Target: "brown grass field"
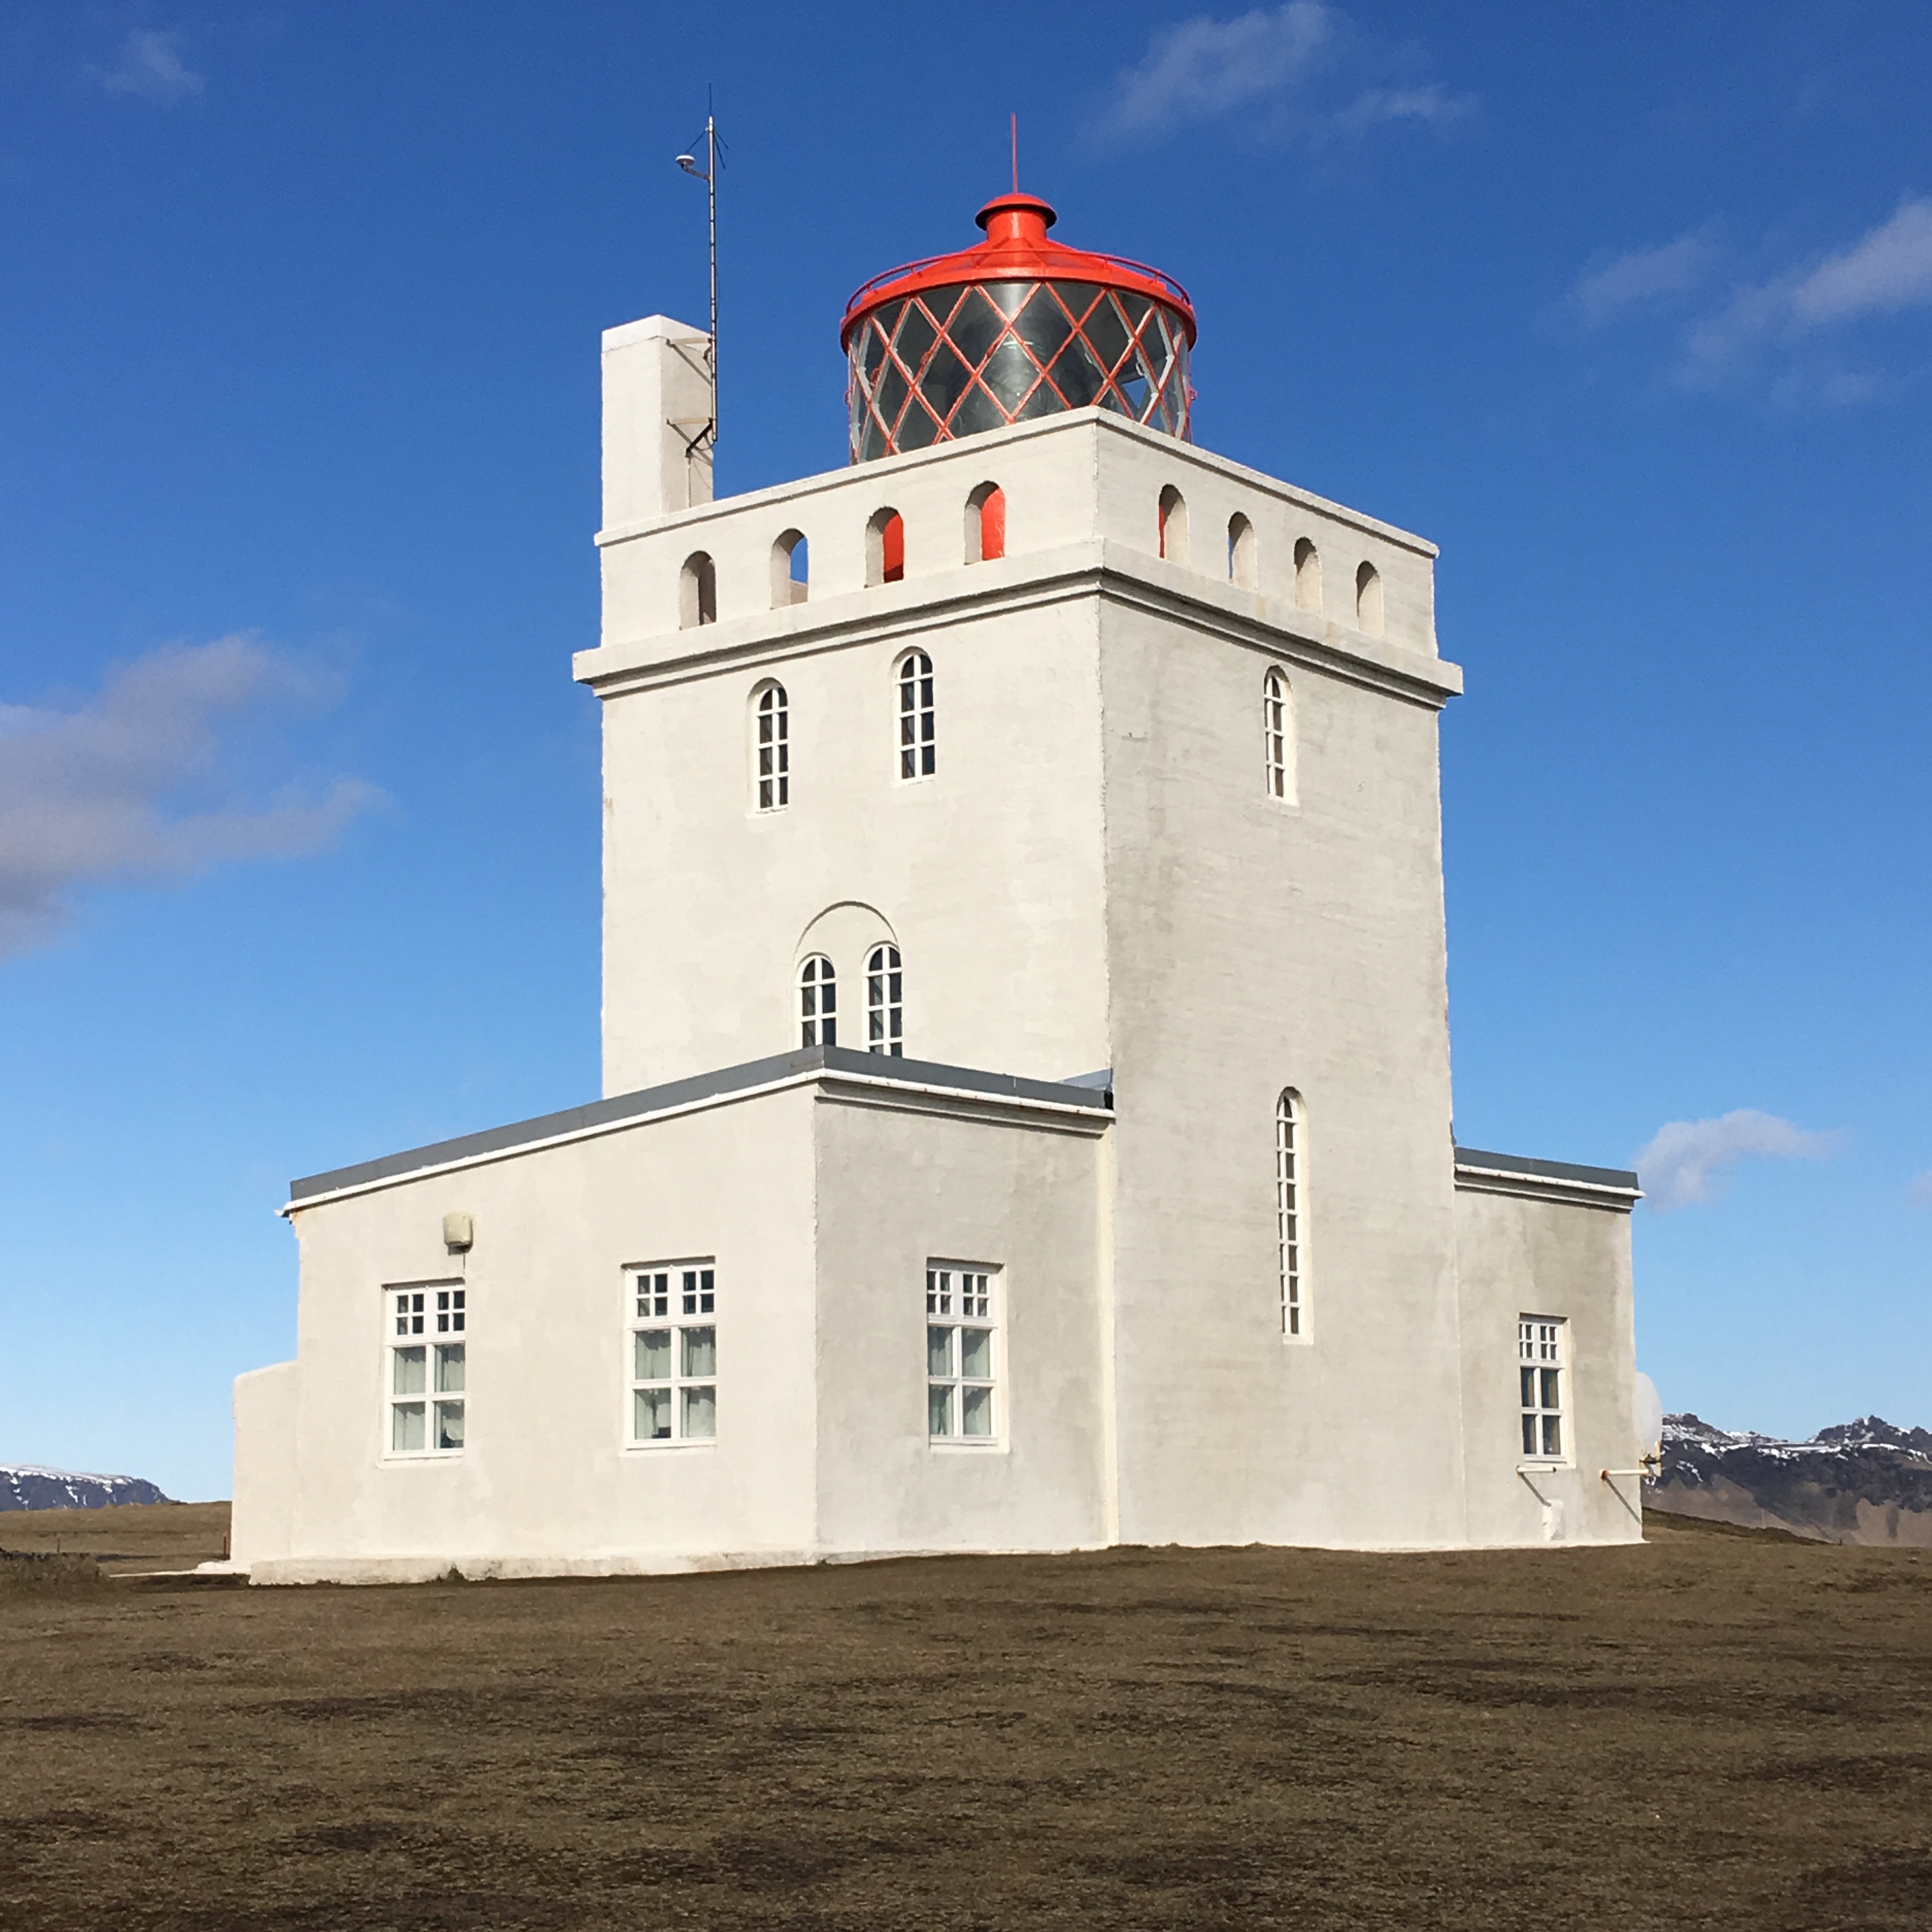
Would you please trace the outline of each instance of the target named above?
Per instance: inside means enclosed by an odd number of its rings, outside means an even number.
[[[0,1564],[0,1927],[28,1932],[104,1928],[1754,1928],[1754,1932],[1932,1925],[1932,1552],[1832,1547],[1662,1520],[1642,1549],[1394,1557],[1251,1550],[943,1560],[649,1580],[279,1590],[102,1576],[86,1560]],[[91,1545],[142,1568],[219,1552],[220,1507],[0,1516],[0,1547]]]

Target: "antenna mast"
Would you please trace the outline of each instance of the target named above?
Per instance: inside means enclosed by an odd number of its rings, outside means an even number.
[[[715,452],[718,434],[718,315],[717,178],[718,170],[718,143],[715,116],[708,106],[704,137],[706,166],[699,170],[694,154],[682,154],[676,158],[677,164],[685,172],[704,182],[707,187],[709,259],[710,331],[706,358],[710,395],[710,419],[690,446],[694,450],[701,442]]]

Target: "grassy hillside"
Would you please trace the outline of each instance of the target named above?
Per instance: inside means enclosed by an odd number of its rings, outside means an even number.
[[[953,1560],[650,1580],[274,1591],[137,1582],[0,1594],[0,1924],[56,1932],[126,1923],[146,1928],[1750,1928],[1754,1932],[1925,1925],[1932,1900],[1932,1554],[1838,1547],[1664,1522],[1644,1548],[1393,1557],[1256,1550]]]

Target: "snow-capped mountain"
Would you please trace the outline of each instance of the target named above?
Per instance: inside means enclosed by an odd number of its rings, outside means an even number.
[[[1849,1543],[1932,1546],[1932,1430],[1898,1427],[1874,1415],[1822,1430],[1808,1441],[1789,1442],[1750,1432],[1724,1431],[1687,1412],[1664,1418],[1660,1474],[1645,1485],[1645,1502],[1652,1508],[1754,1527],[1782,1528],[1808,1538]]]
[[[32,1466],[0,1465],[0,1510],[102,1508],[110,1504],[160,1503],[170,1500],[156,1485],[144,1480],[124,1476],[72,1472]]]

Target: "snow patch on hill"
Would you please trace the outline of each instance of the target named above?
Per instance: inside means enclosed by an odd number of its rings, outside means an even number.
[[[160,1503],[171,1500],[152,1482],[125,1476],[62,1471],[37,1466],[0,1464],[0,1510],[103,1508],[111,1504]]]

